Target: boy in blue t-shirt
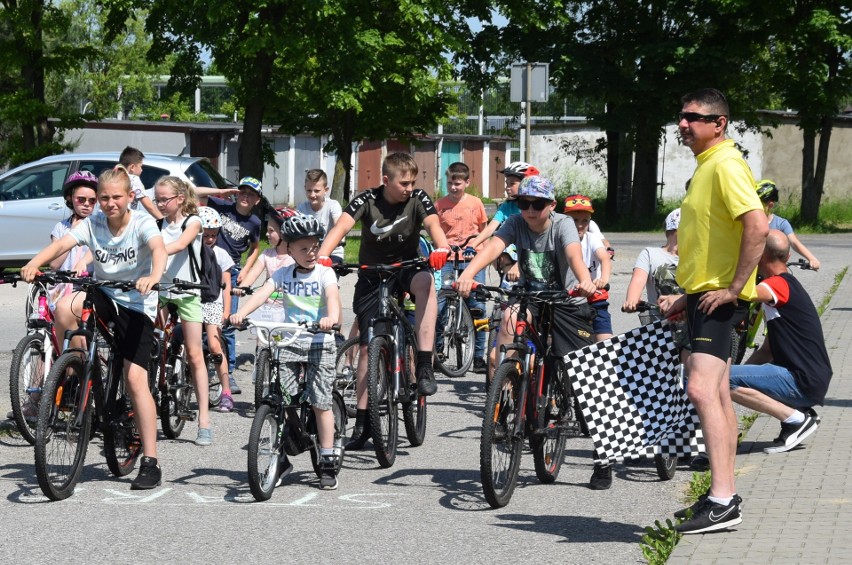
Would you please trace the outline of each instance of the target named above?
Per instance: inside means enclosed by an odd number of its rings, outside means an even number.
[[[307,216],[295,216],[282,223],[281,236],[288,241],[288,251],[296,263],[280,268],[244,304],[230,319],[233,324],[241,324],[246,316],[264,304],[274,291],[282,292],[286,323],[317,322],[321,330],[331,330],[339,321],[340,303],[336,277],[332,269],[317,263],[320,241],[326,232],[315,217]],[[343,454],[334,447],[335,424],[332,409],[332,397],[336,352],[334,336],[329,333],[310,334],[280,349],[278,356],[283,386],[292,396],[298,392],[297,378],[301,364],[307,360],[306,391],[316,417],[320,447],[320,489],[335,490],[338,484],[336,473],[338,459]],[[279,471],[282,477],[293,468],[283,451]]]
[[[222,190],[214,188],[196,188],[200,203],[211,207],[220,214],[221,222],[217,245],[229,253],[235,264],[230,270],[232,285],[240,286],[243,278],[242,271],[250,272],[259,254],[259,244],[261,225],[260,218],[252,214],[253,208],[260,202],[262,195],[260,181],[253,177],[245,177],[240,180],[238,189]],[[228,346],[228,367],[230,388],[233,394],[240,394],[241,390],[233,376],[236,363],[236,341],[233,326],[223,330],[223,336]],[[231,313],[237,312],[239,304],[239,297],[233,296],[231,304]],[[218,196],[226,196],[236,194],[236,203]],[[248,252],[244,266],[241,267],[242,255]]]

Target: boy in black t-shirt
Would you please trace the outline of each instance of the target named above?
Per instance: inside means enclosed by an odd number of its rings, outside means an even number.
[[[418,257],[420,228],[425,228],[437,249],[430,254],[430,264],[433,269],[440,269],[446,263],[449,251],[446,237],[441,228],[436,210],[430,198],[423,190],[415,188],[418,166],[411,155],[399,152],[388,155],[382,165],[383,185],[375,189],[364,191],[353,199],[323,242],[319,252],[319,263],[331,266],[330,254],[359,219],[362,225],[359,263],[367,265],[388,264]],[[437,304],[434,281],[429,270],[414,269],[402,270],[395,281],[415,298],[415,323],[419,351],[416,370],[419,392],[425,396],[436,393],[432,364]],[[368,422],[366,381],[367,363],[367,341],[369,324],[378,309],[377,293],[378,280],[374,275],[359,271],[352,305],[360,326],[361,348],[357,372],[357,389],[358,407],[354,436],[345,449],[361,449],[371,435]]]

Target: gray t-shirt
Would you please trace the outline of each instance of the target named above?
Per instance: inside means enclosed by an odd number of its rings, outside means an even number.
[[[494,235],[499,238],[507,245],[516,244],[520,265],[520,285],[543,287],[550,283],[557,283],[568,291],[572,290],[577,284],[577,279],[571,270],[565,250],[566,246],[572,243],[581,244],[573,219],[563,215],[551,213],[551,226],[541,234],[536,234],[530,231],[522,215],[518,214],[508,217]]]
[[[646,247],[641,251],[636,260],[634,268],[638,268],[648,273],[648,278],[646,284],[647,301],[650,303],[656,303],[658,296],[654,278],[654,274],[660,266],[669,265],[676,267],[678,263],[679,256],[670,254],[661,247]]]
[[[316,218],[325,230],[326,234],[332,229],[342,214],[342,210],[341,206],[336,200],[326,199],[323,207],[319,210],[313,210],[309,201],[304,201],[297,206],[297,211],[305,215],[312,216]],[[331,255],[339,257],[342,261],[344,255],[345,237],[336,248],[332,251]]]

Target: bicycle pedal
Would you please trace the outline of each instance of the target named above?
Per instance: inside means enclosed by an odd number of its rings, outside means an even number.
[[[194,422],[196,418],[196,416],[194,412],[180,412],[178,415],[181,420],[183,421],[187,421]]]

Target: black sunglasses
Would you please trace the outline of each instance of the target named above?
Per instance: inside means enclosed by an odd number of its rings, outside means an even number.
[[[517,202],[518,208],[521,210],[526,210],[532,207],[536,211],[541,211],[543,210],[552,203],[552,201],[543,199],[530,200],[519,199]]]
[[[688,122],[700,121],[709,122],[715,122],[719,120],[719,119],[725,115],[713,114],[703,114],[695,112],[679,112],[678,115],[678,121],[685,119]]]

